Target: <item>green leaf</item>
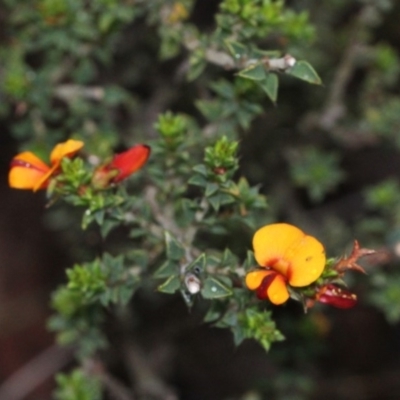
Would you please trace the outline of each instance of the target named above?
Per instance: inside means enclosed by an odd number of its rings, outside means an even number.
[[[116,220],[105,219],[101,225],[100,223],[100,232],[102,237],[105,238],[113,229],[121,224],[121,222]]]
[[[213,121],[217,120],[221,118],[221,114],[223,114],[223,104],[218,100],[199,100],[195,102],[196,107],[200,110],[200,111],[208,120]]]
[[[274,104],[275,103],[276,103],[278,92],[279,81],[277,75],[273,73],[268,73],[266,77],[263,81],[257,82]]]
[[[322,82],[319,76],[312,66],[307,62],[303,60],[299,61],[297,61],[295,65],[291,68],[285,71],[288,74],[310,83],[319,85],[323,83]]]
[[[219,280],[213,277],[208,277],[204,282],[203,287],[201,291],[203,298],[208,299],[215,299],[227,297],[232,295],[232,289],[226,285]]]
[[[225,44],[231,54],[235,60],[239,60],[242,58],[247,56],[247,47],[242,44],[238,42],[234,41],[230,41],[226,40]]]
[[[207,184],[205,191],[205,196],[208,197],[212,196],[214,194],[218,191],[219,187],[219,185],[215,183],[211,182]]]
[[[170,260],[167,260],[154,272],[153,277],[156,278],[166,278],[178,273],[179,271],[179,266],[177,263]]]
[[[248,250],[247,253],[246,258],[243,264],[243,268],[247,271],[253,268],[258,265],[255,259],[254,254],[252,251]]]
[[[258,59],[266,57],[267,58],[279,58],[282,56],[282,52],[278,50],[263,50],[256,48],[252,48],[250,52],[250,58],[256,58]]]
[[[181,283],[180,279],[178,275],[172,275],[163,283],[157,288],[158,291],[164,293],[172,294],[176,292],[180,287]]]
[[[169,232],[165,232],[165,238],[167,257],[169,260],[173,260],[178,261],[184,256],[184,250],[182,246]]]
[[[208,200],[215,212],[216,210],[216,213],[219,209],[221,204],[220,201],[220,196],[218,195],[210,197],[209,196]]]
[[[264,66],[261,62],[251,66],[239,72],[237,75],[243,78],[244,78],[256,81],[261,81],[265,79],[266,77],[266,71]]]
[[[231,83],[223,79],[218,80],[220,81],[210,83],[210,86],[212,89],[214,91],[220,96],[228,100],[234,100],[235,96],[236,96],[235,91],[234,85]]]
[[[192,168],[193,171],[198,173],[206,177],[207,175],[207,167],[203,164],[198,164]]]
[[[188,184],[196,186],[205,187],[207,184],[207,180],[202,175],[196,174],[189,179]]]
[[[119,302],[123,305],[127,305],[128,303],[131,299],[133,294],[136,287],[136,282],[132,281],[120,287],[118,293],[118,298]]]
[[[207,254],[203,253],[198,257],[191,263],[187,266],[186,271],[190,271],[196,274],[197,275],[201,274],[204,272],[207,260],[206,259],[206,255]]]
[[[178,200],[175,207],[176,211],[175,215],[177,224],[180,226],[186,226],[191,223],[192,223],[195,216],[196,212],[199,208],[198,204],[194,201],[186,198],[181,198],[183,199]]]
[[[144,236],[148,233],[147,232],[146,230],[142,228],[137,227],[132,229],[131,229],[128,236],[132,239],[136,239]]]
[[[204,49],[198,49],[200,50],[195,50],[190,57],[189,62],[189,68],[187,74],[187,79],[188,81],[192,81],[196,79],[197,77],[201,75],[207,64],[204,53]]]
[[[229,266],[231,269],[236,269],[238,262],[237,256],[231,252],[227,247],[224,251],[221,262],[221,267]]]
[[[231,204],[235,202],[235,199],[231,194],[227,193],[222,193],[219,195],[219,199],[220,205],[224,205]]]

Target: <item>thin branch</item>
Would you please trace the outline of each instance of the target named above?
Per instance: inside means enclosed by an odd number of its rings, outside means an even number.
[[[174,221],[165,208],[161,210],[156,198],[157,193],[157,189],[153,186],[147,186],[144,191],[144,196],[145,200],[150,207],[156,220],[163,229],[172,233],[177,236],[181,237],[181,231]]]
[[[126,340],[124,347],[124,352],[127,368],[133,382],[135,381],[136,391],[141,398],[150,398],[160,400],[177,400],[178,398],[174,390],[161,379],[152,367],[148,357],[143,352],[140,348],[131,341]]]
[[[85,360],[83,367],[86,373],[90,375],[98,378],[102,384],[105,390],[111,395],[113,400],[136,400],[130,388],[126,386],[115,377],[108,373],[102,361],[93,358]]]
[[[94,86],[92,87],[87,87],[79,85],[73,84],[63,84],[55,87],[54,91],[54,95],[60,99],[69,102],[73,101],[78,98],[86,98],[84,99],[99,101],[103,99],[105,95],[105,91],[103,87]]]
[[[304,130],[309,130],[317,128],[321,128],[329,132],[334,136],[350,145],[365,143],[371,143],[373,136],[368,132],[358,132],[354,130],[350,131],[339,126],[339,121],[345,117],[347,113],[345,102],[345,98],[348,85],[353,76],[355,71],[359,64],[360,57],[368,53],[369,49],[367,42],[368,35],[365,33],[371,26],[368,16],[371,10],[371,5],[367,5],[362,8],[348,34],[349,38],[334,76],[329,86],[328,97],[322,110],[319,115],[311,114],[307,115],[303,122]]]
[[[235,69],[239,70],[250,67],[260,62],[260,60],[268,71],[283,71],[294,66],[297,60],[291,55],[287,54],[279,58],[274,58],[264,57],[261,59],[250,59],[240,58],[236,60],[226,52],[210,48],[206,48],[204,57],[208,62],[228,70]],[[192,52],[201,47],[201,42],[194,38],[184,41],[185,48],[191,52]]]
[[[0,388],[0,400],[22,400],[36,388],[73,360],[73,349],[69,347],[61,347],[54,345],[45,350],[14,373],[4,382]]]

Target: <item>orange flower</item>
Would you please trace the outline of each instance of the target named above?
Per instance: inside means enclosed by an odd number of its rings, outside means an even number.
[[[267,225],[258,230],[253,237],[253,242],[254,254],[257,262],[262,268],[249,272],[246,277],[246,285],[251,290],[256,290],[258,297],[262,299],[268,298],[272,303],[277,305],[285,302],[289,299],[288,285],[295,287],[304,287],[316,281],[320,276],[324,270],[326,258],[323,246],[316,238],[307,235],[295,226],[283,223]]]
[[[34,154],[28,151],[19,154],[13,158],[10,165],[9,180],[9,186],[16,189],[30,189],[34,191],[46,188],[51,177],[58,172],[61,162],[64,157],[71,157],[83,147],[84,143],[80,141],[70,139],[65,142],[56,145],[50,155],[51,166],[47,165]]]
[[[114,155],[113,159],[107,164],[99,167],[94,173],[92,180],[93,185],[98,188],[105,188],[114,183],[117,183],[125,179],[138,170],[146,163],[150,155],[150,146],[140,144],[134,146],[128,150],[119,154]]]

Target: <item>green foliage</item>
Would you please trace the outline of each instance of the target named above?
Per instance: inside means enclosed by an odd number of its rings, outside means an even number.
[[[238,344],[244,339],[251,338],[258,340],[265,350],[268,350],[273,342],[284,340],[284,336],[276,329],[275,323],[271,318],[271,314],[268,312],[262,312],[250,308],[238,315],[239,323],[239,329],[234,331],[235,342]]]
[[[100,383],[98,379],[86,373],[82,369],[78,368],[67,374],[59,374],[56,376],[56,380],[58,387],[54,394],[54,398],[58,400],[100,400],[102,397],[102,392]]]
[[[382,273],[376,273],[372,278],[372,283],[374,290],[370,292],[369,298],[370,302],[377,307],[383,312],[390,323],[395,324],[400,321],[400,277],[398,274],[394,275],[386,275]]]
[[[400,187],[397,181],[393,180],[389,180],[370,188],[366,193],[366,201],[368,206],[374,209],[380,210],[384,212],[392,212],[399,203],[400,199]]]
[[[321,201],[325,195],[332,191],[344,178],[343,173],[339,167],[339,158],[337,154],[333,153],[328,153],[320,151],[313,147],[311,147],[295,151],[291,151],[288,156],[290,167],[291,176],[295,185],[301,187],[305,187],[311,200],[315,202]]]
[[[308,22],[308,16],[306,12],[297,14],[292,11],[285,8],[284,1],[266,0],[259,0],[255,1],[247,0],[226,0],[221,3],[220,8],[222,12],[217,18],[223,30],[229,23],[239,25],[238,31],[240,40],[246,40],[254,38],[259,38],[267,36],[278,31],[283,35],[301,40],[308,40],[312,38],[314,33],[313,29]]]
[[[304,61],[298,61],[295,65],[287,70],[287,73],[300,79],[308,82],[312,84],[316,84],[318,85],[322,83],[321,79],[320,78],[314,69],[308,62]]]

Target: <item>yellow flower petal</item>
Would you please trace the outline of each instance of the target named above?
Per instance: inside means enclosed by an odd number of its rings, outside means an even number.
[[[59,165],[61,161],[62,158],[71,156],[73,155],[81,149],[84,145],[83,141],[73,140],[71,139],[64,142],[56,145],[52,151],[50,156],[51,164],[54,165]]]
[[[22,167],[15,167],[10,170],[9,177],[9,187],[17,189],[33,189],[41,179],[43,175],[43,172],[33,169],[29,169]]]
[[[285,276],[289,266],[289,260],[285,259],[285,255],[289,247],[303,237],[304,233],[296,227],[285,223],[278,223],[264,226],[256,232],[253,238],[253,245],[255,258],[260,266],[271,267]]]
[[[304,235],[301,239],[294,243],[292,245],[288,250],[285,256],[291,263],[291,268],[287,275],[288,281],[291,286],[298,287],[306,286],[312,283],[318,279],[324,270],[326,259],[325,252],[322,244],[315,238],[311,236]]]
[[[42,176],[36,183],[33,188],[34,193],[35,192],[40,189],[47,187],[47,182],[49,179],[54,173],[58,167],[58,164],[56,164],[44,174]]]
[[[286,285],[285,278],[280,274],[275,271],[271,270],[261,270],[250,271],[246,276],[246,286],[251,290],[257,290],[257,294],[260,299],[268,299],[274,304],[278,305],[288,301],[289,295]],[[268,276],[271,279],[265,280]]]
[[[274,272],[275,271],[267,270],[254,270],[256,271],[252,271],[247,274],[245,279],[248,289],[253,290],[257,289],[261,284],[263,279],[267,276]]]
[[[325,266],[325,255],[323,246],[318,240],[311,236],[309,236],[296,227],[285,223],[278,223],[265,226],[256,232],[253,239],[254,254],[257,261],[261,266],[269,267],[283,275],[292,286],[305,286],[317,280],[321,274]]]
[[[267,290],[267,294],[269,299],[273,304],[278,305],[285,303],[289,298],[289,293],[287,289],[286,283],[283,276],[279,274],[277,274],[275,278],[269,286]]]
[[[32,189],[41,182],[43,177],[50,169],[44,162],[31,152],[23,152],[14,157],[11,162],[9,176],[9,186],[18,189]]]

